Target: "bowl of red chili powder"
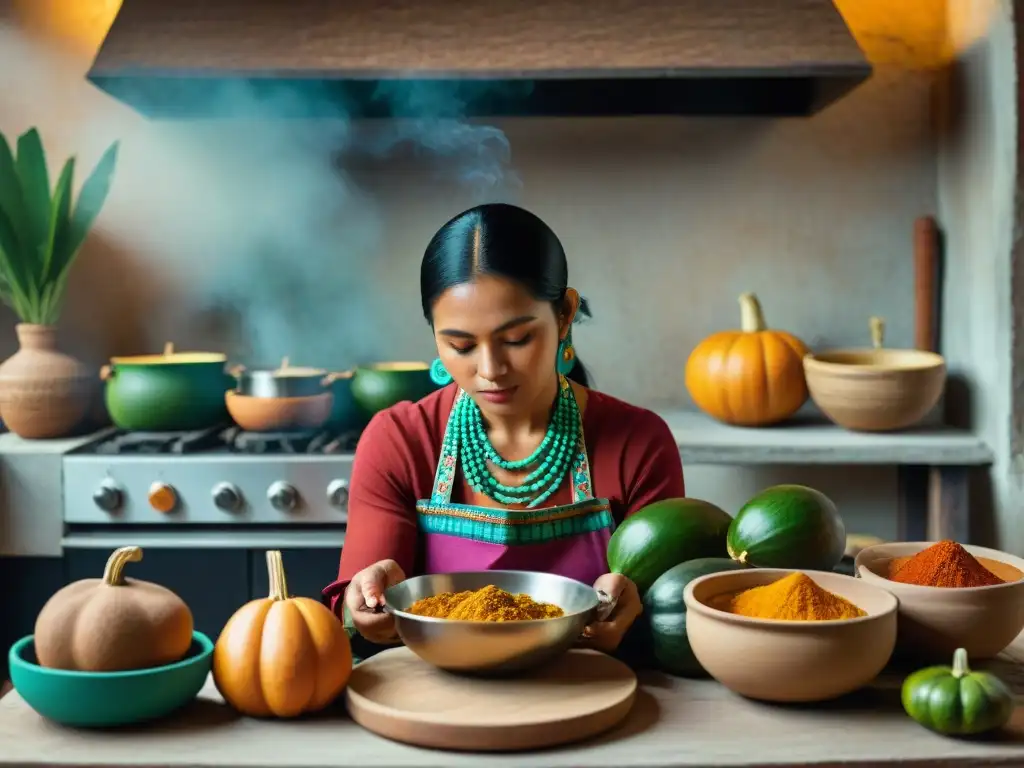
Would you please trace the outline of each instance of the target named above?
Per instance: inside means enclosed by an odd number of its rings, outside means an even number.
[[[964,648],[972,659],[994,658],[1024,630],[1024,559],[997,550],[945,540],[938,542],[906,542],[874,545],[861,551],[855,559],[855,572],[861,579],[889,590],[899,600],[897,653],[917,659],[946,659],[958,648]]]

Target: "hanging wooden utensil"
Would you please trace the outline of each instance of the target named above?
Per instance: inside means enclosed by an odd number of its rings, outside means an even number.
[[[937,223],[932,216],[919,217],[915,222],[913,239],[915,284],[914,306],[915,310],[915,347],[919,350],[935,352],[938,346],[938,284],[940,240],[940,233]]]

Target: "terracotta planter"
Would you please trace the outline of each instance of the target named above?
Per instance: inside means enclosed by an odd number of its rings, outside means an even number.
[[[72,357],[56,350],[56,327],[21,323],[15,327],[20,346],[19,351],[0,365],[0,417],[10,430],[21,437],[31,439],[56,438],[66,436],[82,421],[90,405],[90,394],[95,382],[84,365]]]

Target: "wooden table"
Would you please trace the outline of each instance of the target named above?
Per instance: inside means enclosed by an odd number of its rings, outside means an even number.
[[[985,765],[1024,765],[1024,697],[1008,729],[995,740],[980,742],[951,740],[926,731],[903,714],[898,697],[901,675],[887,673],[870,688],[838,702],[805,707],[779,707],[740,699],[712,681],[694,681],[644,673],[643,687],[632,715],[622,727],[595,741],[557,750],[531,754],[486,756],[428,751],[389,742],[359,728],[340,711],[305,720],[287,722],[250,720],[233,715],[210,684],[187,710],[159,724],[107,733],[70,730],[48,723],[28,708],[15,691],[0,700],[0,766],[163,766],[196,768],[238,766],[250,768],[477,768],[483,764],[504,768],[618,767],[657,768],[698,765],[754,766],[763,765],[879,765],[909,762],[916,766]],[[1024,635],[992,666],[1019,694],[1024,694]]]

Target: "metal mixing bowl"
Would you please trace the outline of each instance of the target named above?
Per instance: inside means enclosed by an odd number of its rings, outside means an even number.
[[[386,610],[394,616],[398,635],[407,647],[428,663],[451,672],[481,675],[500,675],[541,665],[568,650],[580,637],[585,627],[597,618],[601,596],[593,588],[575,580],[552,574],[522,571],[484,571],[427,575],[411,578],[384,591]],[[405,611],[416,601],[441,593],[480,589],[492,585],[512,593],[525,593],[538,602],[552,603],[564,609],[563,618],[499,622],[459,621],[413,615]]]

